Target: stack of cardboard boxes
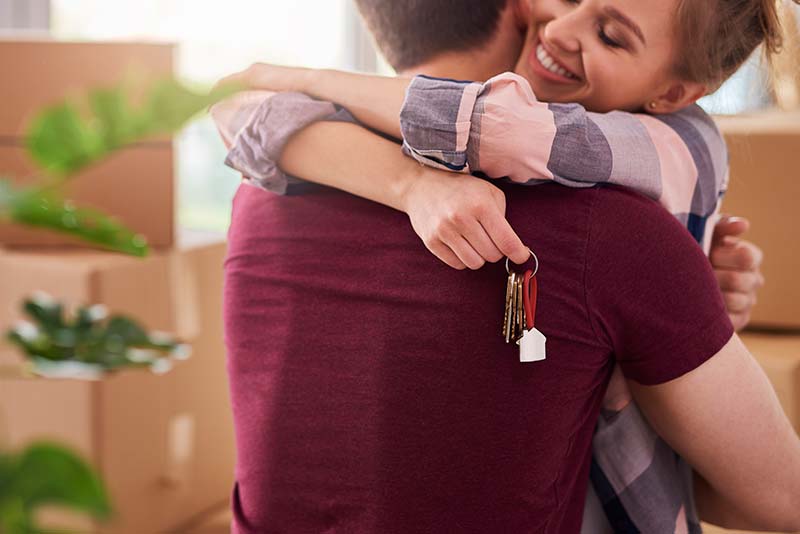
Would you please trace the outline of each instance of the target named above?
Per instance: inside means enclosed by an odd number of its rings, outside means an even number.
[[[66,195],[80,205],[96,207],[112,214],[148,239],[154,251],[143,260],[91,249],[60,234],[0,224],[0,335],[21,318],[20,301],[40,289],[71,305],[104,304],[112,311],[134,317],[150,329],[174,333],[193,347],[193,356],[161,377],[145,371],[125,371],[98,382],[0,377],[0,436],[4,445],[16,449],[40,437],[58,441],[79,451],[99,470],[109,489],[116,516],[110,524],[96,525],[80,517],[50,516],[55,525],[85,532],[146,534],[180,530],[208,511],[226,503],[232,487],[234,443],[225,371],[222,323],[222,267],[225,251],[224,236],[175,232],[173,143],[169,138],[153,139],[125,149],[85,171],[70,182]],[[37,110],[70,94],[82,94],[87,88],[114,85],[126,78],[166,76],[173,72],[173,45],[124,43],[77,43],[0,40],[0,70],[5,74],[0,90],[0,173],[22,183],[35,179],[35,169],[24,150],[24,134],[28,121]],[[23,360],[8,342],[0,340],[0,366],[14,366]]]
[[[762,366],[775,387],[782,404],[796,430],[800,433],[800,245],[800,213],[796,205],[800,192],[800,111],[769,111],[750,115],[717,117],[717,122],[729,146],[731,173],[730,188],[723,205],[725,213],[749,218],[753,226],[747,237],[763,249],[765,254],[762,270],[767,282],[760,291],[749,329],[742,338]]]
[[[749,218],[752,226],[747,238],[763,249],[765,255],[762,269],[768,283],[760,290],[750,327],[741,337],[761,365],[774,387],[785,412],[796,430],[800,434],[800,276],[800,250],[797,233],[800,228],[800,215],[794,203],[800,194],[800,112],[770,111],[751,115],[717,117],[717,122],[729,145],[731,172],[730,188],[723,205],[725,213]],[[706,530],[713,533],[731,532],[714,527]]]

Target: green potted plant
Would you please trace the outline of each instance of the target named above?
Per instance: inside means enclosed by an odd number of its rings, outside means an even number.
[[[175,133],[201,111],[237,90],[232,87],[217,87],[209,93],[197,92],[174,80],[162,80],[151,87],[141,105],[133,106],[123,87],[94,90],[83,101],[64,101],[45,110],[33,121],[26,143],[29,153],[42,169],[41,179],[34,185],[22,188],[14,185],[10,179],[0,177],[0,220],[67,233],[110,250],[136,256],[144,256],[149,252],[146,240],[102,212],[76,206],[60,194],[60,187],[79,171],[127,145],[154,135]],[[16,325],[7,333],[8,340],[22,351],[29,363],[25,371],[44,377],[97,379],[108,373],[124,369],[145,367],[157,372],[167,371],[173,361],[188,357],[188,348],[166,335],[146,332],[134,319],[120,316],[110,316],[102,306],[86,306],[69,317],[61,304],[44,294],[36,294],[21,304],[30,320]],[[36,524],[35,513],[43,505],[57,505],[88,514],[98,520],[110,518],[111,506],[101,479],[77,454],[58,444],[41,442],[32,444],[18,452],[0,452],[0,534],[31,534],[45,531]]]

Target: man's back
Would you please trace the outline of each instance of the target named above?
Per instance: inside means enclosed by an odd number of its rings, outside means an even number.
[[[238,532],[429,532],[433,531],[578,532],[588,476],[590,440],[615,355],[631,376],[643,382],[667,381],[716,353],[731,334],[715,316],[725,316],[706,261],[687,233],[658,206],[635,195],[614,189],[569,190],[558,186],[515,187],[509,196],[508,219],[541,261],[537,326],[548,336],[547,361],[520,364],[516,345],[505,345],[500,334],[506,274],[502,265],[493,265],[476,272],[458,272],[443,265],[424,249],[402,213],[341,193],[325,190],[301,196],[277,197],[244,185],[236,197],[227,266],[226,313],[230,373],[240,459],[234,503]],[[655,345],[650,355],[639,354],[656,334],[683,358],[669,362]],[[688,348],[679,321],[693,316],[692,332],[707,326],[704,339]],[[666,310],[681,319],[656,324]],[[694,280],[684,280],[687,270],[696,271]]]

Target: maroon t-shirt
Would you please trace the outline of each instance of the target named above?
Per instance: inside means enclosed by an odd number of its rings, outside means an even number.
[[[477,272],[452,270],[430,254],[412,230],[406,215],[350,195],[323,189],[300,196],[280,197],[243,184],[235,199],[226,272],[225,311],[230,380],[237,435],[238,460],[233,500],[235,533],[281,532],[404,533],[417,532],[579,532],[588,476],[591,437],[614,360],[619,362],[628,377],[646,384],[663,383],[690,371],[718,352],[733,334],[709,263],[687,231],[660,206],[634,193],[609,187],[577,190],[551,185],[535,187],[508,186],[508,220],[541,260],[537,325],[548,338],[546,361],[520,364],[517,346],[504,344],[501,333],[506,275],[502,264],[489,265]]]

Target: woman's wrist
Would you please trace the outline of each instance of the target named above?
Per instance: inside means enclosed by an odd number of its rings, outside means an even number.
[[[425,184],[426,180],[432,177],[426,176],[430,171],[430,169],[410,159],[397,179],[393,181],[391,189],[392,201],[392,207],[409,214],[410,208],[416,204],[415,197],[419,192],[421,186]]]

